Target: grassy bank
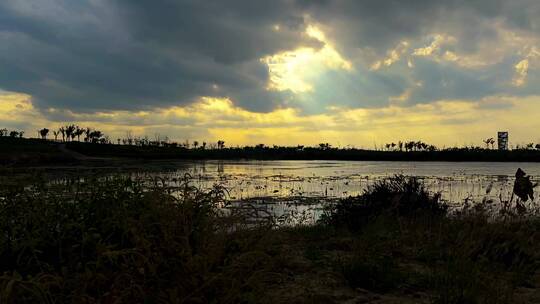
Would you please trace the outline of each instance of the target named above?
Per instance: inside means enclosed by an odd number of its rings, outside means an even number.
[[[447,209],[437,196],[428,193],[414,180],[399,177],[377,184],[362,196],[343,200],[329,207],[318,225],[278,228],[272,219],[255,223],[240,211],[221,212],[219,207],[224,205],[224,189],[216,188],[209,192],[200,191],[181,181],[166,185],[160,180],[145,182],[114,178],[107,180],[89,179],[54,185],[36,182],[30,187],[9,186],[0,188],[0,303],[9,303],[290,303],[538,303],[540,286],[538,274],[540,247],[540,222],[534,217],[525,218],[509,214],[495,218],[477,208],[458,214],[447,215]]]
[[[36,139],[14,138],[2,136],[4,137],[0,137],[0,166],[13,165],[22,165],[27,166],[47,164],[70,164],[76,161],[72,156],[60,150],[58,143]]]
[[[492,150],[477,148],[458,148],[430,151],[380,151],[350,148],[345,149],[308,147],[232,147],[220,149],[188,149],[180,147],[133,146],[125,145],[102,144],[71,142],[66,145],[71,150],[90,156],[105,157],[117,157],[147,159],[238,159],[271,160],[345,160],[368,161],[482,161],[505,162],[540,162],[540,151],[523,149],[506,151]]]

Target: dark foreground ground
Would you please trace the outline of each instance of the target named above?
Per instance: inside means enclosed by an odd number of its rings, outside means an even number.
[[[280,219],[252,217],[243,210],[225,208],[224,189],[202,192],[181,181],[165,186],[162,180],[134,181],[118,178],[106,180],[90,179],[53,185],[38,181],[0,187],[0,303],[378,303],[540,303],[540,221],[532,210],[515,207],[515,202],[483,202],[469,207],[460,212],[451,212],[438,196],[427,193],[417,180],[398,176],[378,183],[362,196],[346,199],[328,207],[320,223],[311,226],[279,227]],[[501,207],[495,214],[493,205]]]
[[[236,159],[275,160],[356,160],[389,161],[455,161],[540,162],[540,150],[524,149],[505,151],[491,150],[479,148],[457,148],[432,151],[379,151],[355,149],[348,149],[299,147],[256,147],[209,149],[189,149],[178,147],[137,146],[108,144],[98,144],[79,142],[69,142],[65,143],[35,139],[0,137],[0,165],[7,166],[30,166],[78,164],[87,165],[101,165],[120,161],[147,160],[167,160]]]

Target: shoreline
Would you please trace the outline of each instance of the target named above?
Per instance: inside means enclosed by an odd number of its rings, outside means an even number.
[[[0,138],[0,167],[17,167],[69,166],[92,166],[90,167],[113,165],[186,161],[190,162],[201,161],[344,161],[423,162],[457,162],[464,163],[475,162],[506,163],[510,162],[523,163],[529,162],[534,163],[540,162],[540,150],[528,149],[507,150],[503,151],[479,148],[455,148],[432,151],[380,151],[376,150],[327,148],[323,149],[312,147],[277,147],[273,148],[243,147],[236,147],[217,149],[189,149],[177,147],[138,146],[76,142],[59,142],[36,139]]]

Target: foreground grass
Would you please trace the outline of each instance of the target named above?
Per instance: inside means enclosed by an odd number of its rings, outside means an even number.
[[[344,200],[329,209],[322,222],[313,226],[277,228],[271,219],[256,223],[237,212],[220,212],[224,195],[223,189],[202,192],[182,182],[166,185],[161,181],[142,183],[119,178],[110,180],[86,180],[55,185],[36,183],[31,187],[2,187],[0,195],[0,303],[7,303],[273,303],[538,303],[540,299],[538,271],[540,248],[540,222],[534,218],[508,217],[496,220],[479,211],[448,216],[444,205],[414,181],[399,178],[379,184],[361,197]],[[408,205],[416,207],[403,210]]]

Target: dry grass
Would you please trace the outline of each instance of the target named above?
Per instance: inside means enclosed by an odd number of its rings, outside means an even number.
[[[225,190],[218,187],[210,191],[201,191],[182,181],[133,181],[121,177],[106,180],[86,179],[52,185],[42,182],[16,186],[12,185],[0,188],[0,303],[340,303],[345,302],[408,303],[533,303],[539,299],[538,265],[540,250],[540,222],[535,218],[507,217],[496,219],[474,209],[444,217],[446,209],[416,181],[395,179],[377,185],[360,197],[345,201],[334,207],[347,221],[341,222],[330,212],[324,222],[317,225],[277,228],[274,220],[254,221],[241,212],[222,212]],[[368,207],[350,207],[355,204],[363,204]],[[351,210],[362,212],[346,214]]]

